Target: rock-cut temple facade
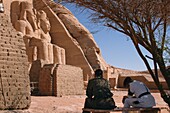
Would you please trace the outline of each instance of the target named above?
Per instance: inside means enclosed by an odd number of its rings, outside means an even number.
[[[155,89],[156,87],[153,81],[147,72],[137,72],[129,70],[126,70],[114,67],[106,63],[102,56],[101,51],[94,39],[92,35],[74,16],[67,8],[51,0],[0,0],[0,109],[26,109],[30,106],[31,100],[31,95],[45,95],[52,96],[75,95],[81,95],[83,94],[89,79],[94,78],[94,70],[101,68],[104,72],[104,77],[110,81],[111,88],[115,89],[116,88],[122,87],[122,82],[127,75],[143,81],[151,88]],[[162,81],[163,85],[165,83],[163,79]]]

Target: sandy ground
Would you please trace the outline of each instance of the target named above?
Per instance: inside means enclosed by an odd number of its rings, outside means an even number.
[[[45,96],[32,96],[31,99],[31,105],[29,109],[25,110],[14,110],[10,111],[6,110],[4,111],[0,111],[0,113],[81,113],[84,105],[84,101],[86,97],[85,95],[79,95],[75,96],[65,96],[61,97]],[[114,95],[113,97],[118,107],[122,107],[123,106],[121,102],[122,101],[122,97],[128,93],[125,91],[113,91]],[[167,105],[161,98],[159,93],[156,92],[151,94],[155,95],[153,96],[155,97],[157,106],[162,107],[167,107]],[[167,109],[163,109],[162,108],[161,113],[169,113]],[[116,113],[115,111],[114,113]],[[119,113],[121,113],[120,111]]]

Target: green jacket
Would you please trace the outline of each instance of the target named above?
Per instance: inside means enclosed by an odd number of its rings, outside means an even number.
[[[95,78],[90,80],[89,80],[86,92],[86,94],[88,97],[89,98],[108,98],[113,96],[113,95],[110,91],[110,85],[108,81],[109,80],[107,80],[103,78]]]

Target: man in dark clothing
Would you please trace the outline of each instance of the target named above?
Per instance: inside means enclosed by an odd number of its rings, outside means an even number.
[[[86,97],[84,108],[102,109],[114,109],[116,107],[115,104],[115,103],[112,97],[113,95],[111,91],[110,90],[110,85],[108,81],[109,80],[107,80],[103,78],[103,71],[101,69],[97,69],[95,72],[95,78],[94,78],[90,80],[89,80],[86,92],[87,98]],[[82,113],[90,113],[88,112],[82,111],[84,112]]]

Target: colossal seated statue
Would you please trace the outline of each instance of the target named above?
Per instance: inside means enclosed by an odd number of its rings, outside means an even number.
[[[20,31],[23,35],[24,40],[26,45],[26,49],[28,57],[28,61],[31,62],[37,60],[44,60],[46,64],[56,63],[61,64],[65,64],[65,50],[62,48],[58,46],[51,43],[51,37],[49,33],[50,29],[50,23],[45,12],[43,10],[37,11],[33,8],[32,4],[31,4],[27,2],[21,2],[21,9],[20,17],[15,23],[14,27],[15,27],[17,31]]]

